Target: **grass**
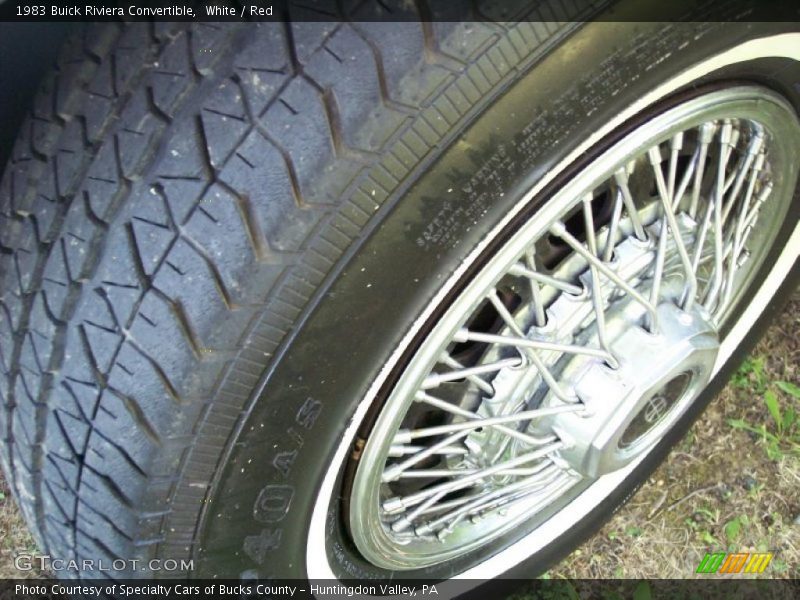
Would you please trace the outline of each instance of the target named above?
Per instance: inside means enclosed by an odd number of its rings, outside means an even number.
[[[746,378],[742,383],[739,379],[752,373],[756,375],[759,385],[763,390],[764,405],[772,419],[772,422],[751,423],[744,419],[729,419],[729,423],[732,427],[752,434],[762,442],[769,458],[777,460],[788,454],[800,454],[800,421],[798,417],[796,405],[800,402],[800,387],[788,381],[776,381],[773,385],[768,382],[763,372],[763,360],[751,360],[744,364],[735,383],[747,389],[749,382]],[[782,391],[784,398],[778,398]]]
[[[34,543],[11,495],[6,483],[0,474],[0,579],[11,578],[20,578],[35,577],[39,572],[22,572],[14,568],[13,558],[21,552],[33,553],[36,548]]]
[[[800,578],[800,386],[800,296],[799,292],[722,392],[669,457],[638,492],[596,535],[544,575],[549,578],[691,578],[704,554],[711,551],[754,551],[775,553],[766,577]],[[21,573],[12,567],[15,553],[32,551],[34,545],[5,484],[0,476],[0,578],[35,576],[36,572]],[[637,589],[632,596],[638,600],[649,598],[649,590]]]

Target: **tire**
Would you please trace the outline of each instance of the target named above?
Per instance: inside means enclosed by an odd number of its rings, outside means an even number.
[[[126,568],[113,577],[152,576],[247,577],[384,577],[391,574],[360,557],[335,506],[343,459],[373,394],[423,333],[415,329],[443,289],[469,279],[459,268],[548,171],[566,177],[565,161],[590,131],[607,131],[586,156],[596,153],[670,99],[695,88],[746,80],[773,90],[798,110],[798,60],[748,55],[692,77],[644,104],[633,119],[607,128],[623,110],[665,81],[750,40],[792,31],[786,24],[672,23],[659,29],[643,23],[477,23],[335,23],[96,26],[71,39],[35,101],[0,185],[0,388],[3,467],[42,552],[63,559],[193,559],[192,567],[167,573]],[[490,572],[531,576],[565,553],[604,521],[657,464],[707,403],[763,327],[770,299],[785,296],[797,272],[797,195],[738,313],[748,317],[739,343],[703,394],[639,466],[580,521],[540,551]],[[515,541],[512,536],[495,547],[410,574],[439,580],[484,563]],[[549,189],[526,202],[519,219],[528,219],[547,203]],[[98,577],[98,572],[62,572],[60,576]]]

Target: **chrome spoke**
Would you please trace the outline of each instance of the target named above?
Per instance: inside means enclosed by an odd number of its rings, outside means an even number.
[[[536,325],[540,327],[544,326],[546,322],[545,310],[540,287],[536,280],[537,275],[535,265],[535,254],[533,248],[527,248],[524,258],[527,266],[524,274],[529,273],[534,276],[528,276],[530,289],[535,311]]]
[[[622,194],[623,200],[629,217],[632,223],[636,237],[642,241],[646,240],[646,235],[633,199],[628,183],[628,173],[624,168],[620,168],[614,175],[614,179]]]
[[[467,514],[484,510],[502,498],[511,496],[518,492],[524,490],[527,494],[540,489],[555,478],[563,477],[563,472],[552,466],[549,471],[545,471],[546,477],[536,473],[527,478],[498,490],[487,492],[482,494],[454,510],[430,522],[418,529],[417,533],[423,535],[430,533]]]
[[[710,227],[713,208],[713,203],[709,202],[704,213],[704,216],[699,231],[695,231],[694,255],[692,261],[692,269],[695,274],[699,271],[698,270],[704,249],[707,235]]]
[[[698,165],[695,173],[693,186],[691,203],[689,211],[689,215],[692,219],[696,218],[705,166],[708,149],[716,129],[716,124],[712,122],[702,124],[699,133],[699,151]]]
[[[666,250],[667,234],[667,226],[668,224],[684,269],[684,274],[686,278],[684,309],[690,310],[694,301],[697,287],[695,272],[684,244],[680,229],[674,213],[675,203],[672,194],[665,186],[660,164],[660,153],[651,149],[650,154],[651,164],[654,170],[658,192],[664,217],[661,223],[659,246],[656,262],[656,271],[658,275],[654,279],[651,296],[651,303],[657,303],[659,296],[658,289],[660,284],[661,274],[659,270],[663,270],[663,263]]]
[[[699,158],[699,149],[696,149],[684,174],[672,200],[672,209],[673,213],[677,212],[690,182],[691,182],[697,166]]]
[[[534,451],[526,453],[516,457],[461,477],[454,481],[444,482],[417,493],[401,498],[394,498],[383,502],[384,511],[393,512],[399,507],[409,508],[422,502],[431,496],[441,493],[450,493],[468,486],[474,482],[507,469],[523,465],[553,453],[562,447],[563,443],[559,441]]]
[[[494,392],[493,386],[475,374],[469,374],[464,377],[474,384],[480,389],[491,396]],[[441,362],[457,371],[463,372],[466,368],[446,352],[441,355]]]
[[[613,257],[613,252],[618,240],[618,235],[620,220],[622,216],[623,201],[622,192],[617,189],[615,202],[607,236],[605,247],[602,260],[609,263]]]
[[[739,210],[737,222],[735,228],[735,238],[740,240],[745,226],[745,218],[749,211],[750,206],[754,193],[756,183],[761,173],[765,159],[765,154],[761,151],[755,159],[744,197]],[[768,184],[765,189],[771,189],[771,184]]]
[[[744,244],[747,238],[749,230],[745,231],[745,221],[750,205],[754,191],[756,182],[763,167],[764,155],[760,150],[763,143],[763,135],[760,131],[758,137],[748,146],[748,155],[747,168],[742,170],[744,174],[752,164],[752,169],[743,198],[739,206],[730,244],[730,249],[726,248],[726,256],[728,260],[727,273],[720,309],[724,310],[729,305],[734,286],[734,280],[739,267],[739,263]],[[728,205],[732,207],[735,200],[735,195],[733,195]],[[766,186],[765,190],[770,188]]]
[[[485,427],[529,421],[535,419],[551,415],[568,412],[576,412],[584,410],[583,406],[579,404],[564,405],[518,412],[513,414],[486,418],[444,425],[428,427],[412,430],[399,430],[393,440],[393,444],[404,444],[417,439],[451,433],[467,431]]]
[[[713,205],[713,224],[715,261],[714,274],[711,287],[705,293],[704,305],[710,312],[721,288],[723,278],[723,241],[722,204],[724,197],[724,188],[726,166],[733,150],[732,140],[734,132],[733,124],[727,119],[722,125],[719,142],[720,152],[716,175],[716,184],[712,201]]]
[[[422,389],[430,389],[435,388],[444,383],[458,380],[477,375],[496,372],[506,368],[513,368],[521,366],[524,361],[520,358],[510,358],[487,364],[480,365],[473,367],[458,369],[444,373],[438,373],[429,375],[422,384]]]
[[[650,314],[654,323],[656,320],[655,306],[640,293],[619,277],[614,271],[604,264],[597,260],[595,256],[585,249],[581,243],[571,234],[567,230],[562,222],[558,222],[551,226],[550,230],[552,234],[564,240],[576,253],[580,255],[612,281],[620,288],[642,305]]]
[[[430,446],[425,448],[399,463],[394,464],[383,472],[382,479],[385,482],[392,481],[401,476],[412,467],[422,461],[436,454],[441,450],[448,447],[462,439],[469,433],[469,429],[465,429],[457,432]]]
[[[684,132],[678,132],[670,141],[670,157],[668,175],[667,197],[672,201],[675,197],[675,186],[677,174],[677,168],[678,158],[683,145]]]
[[[605,360],[614,361],[613,355],[606,350],[571,344],[564,344],[512,336],[472,332],[465,330],[461,330],[453,337],[458,341],[467,341],[484,342],[526,349],[533,349],[571,354],[576,354],[596,357]],[[517,336],[524,335],[519,331]]]
[[[662,200],[662,211],[665,215],[660,221],[659,234],[654,271],[650,294],[650,304],[656,305],[660,297],[660,289],[666,255],[668,232],[666,214],[671,213],[672,191],[666,189],[661,166],[661,154],[658,147],[654,147],[649,150],[649,159],[654,172],[658,192]],[[670,178],[672,182],[673,175],[671,163],[670,168]],[[656,322],[651,322],[651,330],[656,327]]]
[[[587,237],[588,251],[594,259],[590,265],[590,271],[592,283],[592,299],[596,321],[598,340],[606,355],[606,360],[615,367],[616,361],[609,349],[605,323],[605,304],[599,275],[596,264],[598,260],[597,245],[595,235],[595,229],[592,212],[592,205],[593,195],[589,193],[583,196],[583,205],[584,225]]]
[[[551,286],[557,289],[570,294],[577,295],[582,294],[582,289],[580,286],[549,276],[545,274],[533,271],[529,268],[521,264],[515,264],[509,269],[509,273],[513,275],[523,276],[537,282]]]
[[[538,346],[537,342],[529,341],[519,338],[510,338],[518,341],[515,346],[524,350],[526,356],[534,365],[553,393],[562,400],[569,402],[573,400],[569,393],[565,392],[538,355],[534,350]],[[519,336],[525,336],[503,303],[498,299],[496,290],[493,290],[488,297],[506,324]],[[475,334],[463,329],[457,332],[452,338],[456,341],[491,341],[487,339],[478,339],[470,336],[477,335],[482,338],[487,335],[494,337],[489,334]]]
[[[753,225],[755,220],[758,216],[760,209],[772,192],[773,186],[771,182],[767,183],[759,194],[755,204],[745,218],[742,228],[745,230],[749,227]]]
[[[480,420],[484,418],[477,414],[420,391],[415,398],[416,401],[423,402],[444,411],[458,416],[476,420]],[[534,446],[544,443],[549,443],[553,441],[553,436],[541,437],[541,438],[509,428],[501,424],[496,423],[488,425],[507,436],[521,441],[524,443]]]
[[[663,275],[664,265],[666,255],[668,234],[666,217],[660,220],[659,235],[652,284],[650,294],[650,304],[656,305],[660,297],[660,288]],[[650,325],[651,332],[657,328],[657,323],[651,320]]]
[[[740,167],[736,173],[736,178],[729,196],[723,212],[723,226],[727,220],[744,183],[746,177],[757,156],[759,155],[764,139],[762,131],[758,130],[751,141],[748,145],[744,159]]]
[[[426,449],[426,446],[400,445],[394,445],[390,448],[389,455],[391,457],[401,457],[411,454],[415,454]],[[453,447],[443,447],[434,452],[433,454],[444,455],[463,455],[468,454],[468,450],[465,448]]]

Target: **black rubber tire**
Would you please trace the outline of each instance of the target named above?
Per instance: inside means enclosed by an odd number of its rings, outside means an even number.
[[[64,559],[195,559],[194,571],[166,575],[303,577],[306,527],[324,466],[356,403],[401,335],[459,259],[503,213],[511,199],[465,191],[455,202],[427,191],[463,185],[464,173],[494,172],[475,186],[515,189],[536,177],[569,148],[583,128],[597,123],[664,74],[757,33],[748,27],[699,22],[692,28],[667,27],[662,44],[639,48],[645,26],[620,24],[615,49],[589,46],[588,52],[607,52],[611,71],[572,82],[559,54],[569,36],[591,35],[591,26],[523,23],[501,25],[486,20],[469,23],[415,23],[175,24],[93,25],[67,43],[57,67],[44,81],[0,185],[0,461],[42,552]],[[493,171],[503,138],[494,137],[488,108],[524,84],[543,120],[524,134],[538,143],[520,163]],[[539,2],[530,19],[576,19],[587,14],[581,3]],[[638,70],[684,39],[693,41],[636,82],[608,78],[615,68]],[[337,555],[344,576],[379,576],[345,551]],[[791,75],[780,65],[762,77],[791,96]],[[592,89],[601,98],[591,116],[578,113]],[[165,575],[128,569],[112,577]],[[61,576],[109,576],[108,572],[62,572]],[[465,152],[454,142],[461,135],[474,144]],[[506,120],[514,128],[531,107]]]
[[[68,41],[54,70],[46,77],[22,128],[0,186],[0,461],[41,551],[63,559],[187,557],[197,548],[199,514],[212,494],[209,486],[246,413],[258,382],[337,264],[382,217],[378,208],[429,164],[471,117],[575,26],[550,23],[507,27],[485,22],[345,23],[389,6],[398,19],[409,2],[366,3],[337,22],[89,25]],[[579,18],[579,5],[563,13],[559,2],[539,2],[532,19]],[[449,3],[447,9],[463,15],[464,3]],[[409,17],[436,16],[421,3],[424,10]]]

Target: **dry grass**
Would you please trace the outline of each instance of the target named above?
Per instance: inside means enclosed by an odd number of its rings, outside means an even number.
[[[21,516],[4,479],[0,473],[0,579],[33,577],[37,576],[39,572],[23,572],[15,569],[13,559],[19,552],[31,552],[35,550],[36,546]]]
[[[634,497],[601,531],[545,576],[575,578],[690,578],[705,552],[712,550],[770,551],[776,554],[768,575],[782,577],[800,577],[800,457],[787,446],[780,446],[782,456],[770,460],[763,441],[729,425],[729,419],[743,419],[753,424],[771,424],[763,402],[764,390],[773,389],[776,381],[800,382],[800,293],[796,296],[754,351],[748,364],[717,398],[679,446]],[[0,578],[35,576],[35,572],[20,573],[13,567],[13,555],[35,548],[4,481],[0,480]],[[779,396],[786,407],[792,401],[800,413],[799,402],[784,394]],[[753,369],[754,362],[763,360],[763,370]],[[740,522],[736,536],[731,522]]]

